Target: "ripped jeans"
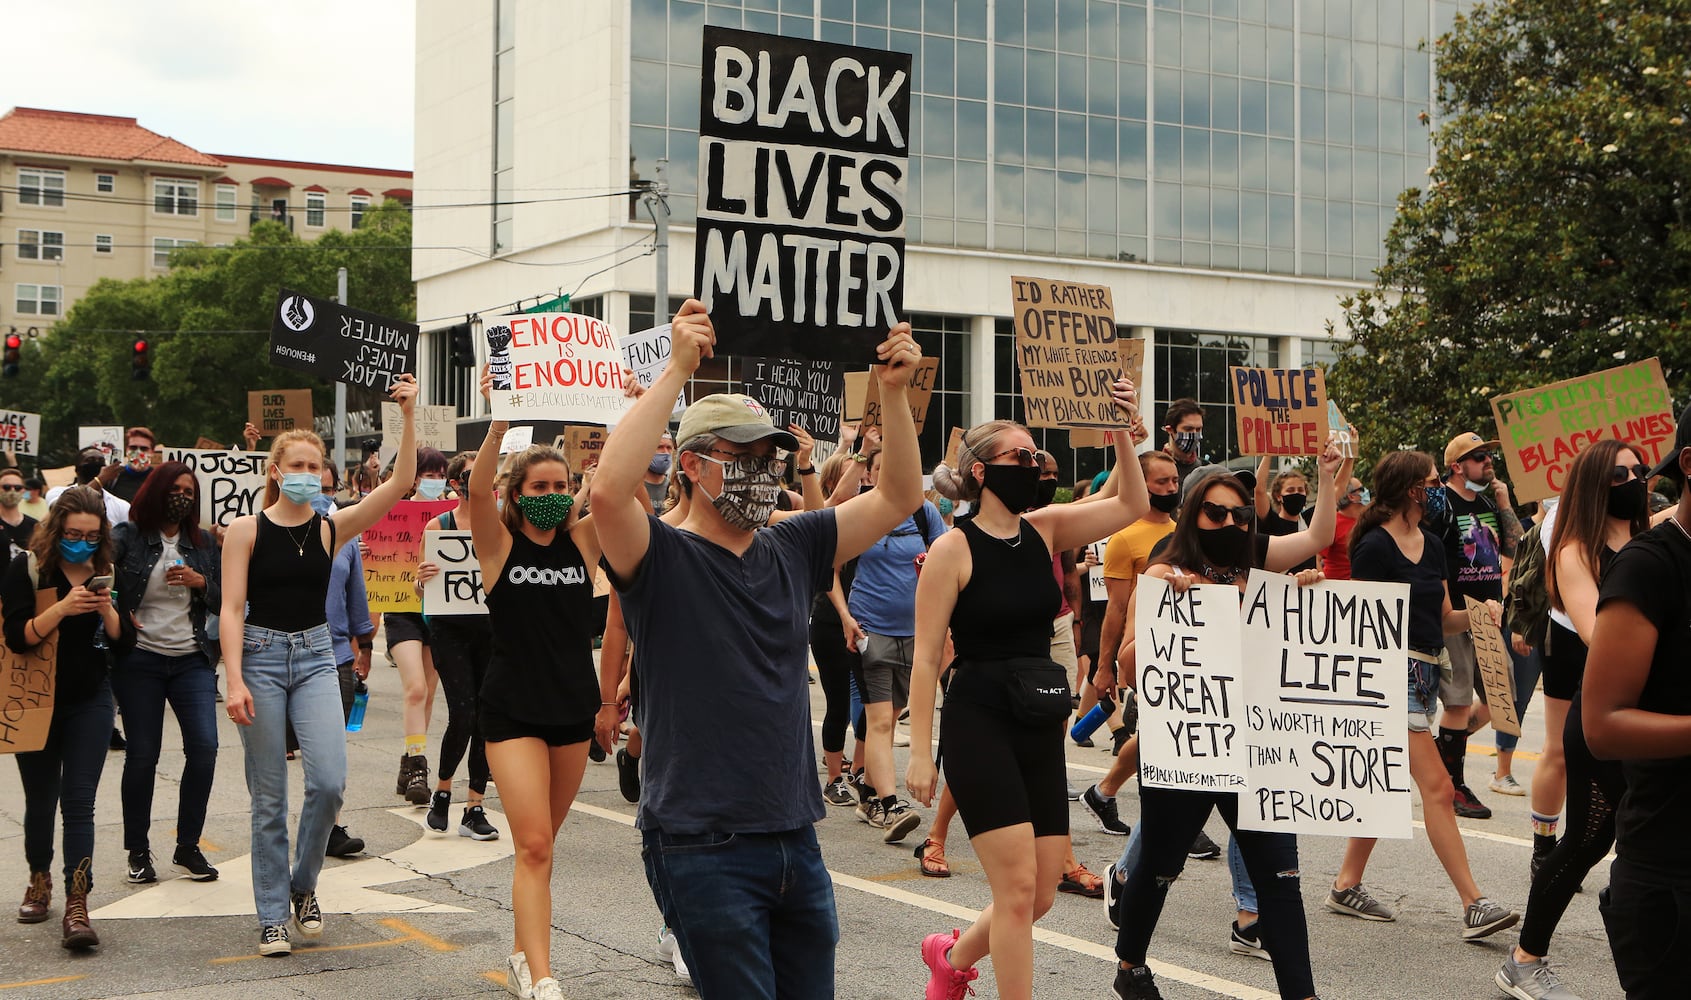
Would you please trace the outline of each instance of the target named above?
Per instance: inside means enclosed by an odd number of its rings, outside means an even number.
[[[1140,787],[1142,846],[1140,861],[1129,870],[1123,890],[1116,953],[1120,960],[1142,966],[1170,888],[1185,866],[1189,849],[1213,808],[1218,810],[1233,833],[1259,899],[1259,935],[1270,953],[1280,997],[1284,1000],[1304,1000],[1315,995],[1295,835],[1237,829],[1237,794]]]

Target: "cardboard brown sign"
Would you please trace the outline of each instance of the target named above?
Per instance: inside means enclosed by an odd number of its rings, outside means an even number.
[[[1470,633],[1473,641],[1477,666],[1482,681],[1493,727],[1500,732],[1519,737],[1521,733],[1520,721],[1516,711],[1512,662],[1510,658],[1504,635],[1498,625],[1492,622],[1484,603],[1465,595],[1464,600],[1471,619]]]
[[[914,372],[907,393],[908,402],[918,435],[922,431],[937,379],[939,359],[934,357],[923,357]],[[867,376],[867,387],[860,427],[884,426],[881,413],[879,365],[872,367]]]
[[[67,487],[75,483],[75,468],[72,466],[53,469],[42,470],[40,474],[46,485],[50,488]]]
[[[1115,429],[1125,425],[1113,404],[1110,385],[1123,374],[1140,383],[1144,343],[1121,335],[1115,323],[1111,290],[1106,286],[1052,279],[1012,276],[1013,319],[1026,422],[1029,427]]]
[[[844,392],[843,419],[849,422],[860,421],[863,417],[871,373],[864,371],[844,372]]]
[[[248,421],[258,428],[262,436],[269,437],[291,430],[300,429],[310,430],[313,426],[312,392],[308,389],[290,389],[286,390],[261,390],[248,392]]]
[[[1100,429],[1070,429],[1068,435],[1071,448],[1075,449],[1084,448],[1101,448],[1109,445],[1108,431]]]
[[[203,435],[198,437],[194,446],[194,450],[225,450],[225,446]]]
[[[597,464],[608,436],[607,428],[599,426],[570,426],[566,428],[564,449],[572,470],[578,476],[587,468]]]
[[[0,643],[0,753],[37,752],[45,745],[52,721],[57,669],[58,632],[56,627],[42,642],[23,653],[17,653]],[[36,604],[38,613],[44,613],[57,599],[56,590],[37,591]]]
[[[1318,368],[1274,369],[1229,366],[1229,386],[1235,411],[1236,427],[1241,455],[1254,456],[1317,455],[1323,453],[1328,433],[1328,401],[1323,370]]]
[[[1490,402],[1509,467],[1511,483],[1518,502],[1541,500],[1561,493],[1571,462],[1587,444],[1607,438],[1629,441],[1640,453],[1640,460],[1654,466],[1672,446],[1676,425],[1671,399],[1658,358],[1649,359],[1520,392],[1501,395]]]
[[[965,432],[962,428],[954,427],[950,431],[944,461],[949,468],[956,469],[960,449]]]

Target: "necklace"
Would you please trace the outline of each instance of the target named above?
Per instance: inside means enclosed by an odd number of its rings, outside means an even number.
[[[1012,548],[1018,548],[1022,541],[1022,534],[1019,524],[1017,533],[1013,539],[1005,538],[991,533],[980,527],[981,533],[987,537],[998,541]]]
[[[1198,573],[1218,585],[1234,584],[1244,571],[1237,568],[1229,568],[1225,570],[1215,568],[1206,562],[1201,562],[1197,568]]]
[[[290,541],[296,546],[296,550],[299,556],[303,558],[303,549],[305,542],[310,536],[311,527],[317,522],[315,517],[309,522],[302,526],[306,529],[300,536],[294,537],[291,526],[282,526],[288,536]]]

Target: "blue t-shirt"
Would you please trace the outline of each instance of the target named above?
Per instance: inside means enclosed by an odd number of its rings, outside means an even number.
[[[893,531],[876,542],[858,557],[855,578],[851,585],[848,601],[849,611],[865,631],[892,637],[912,637],[915,630],[915,596],[917,577],[915,560],[947,529],[934,503],[923,501],[929,536],[924,541],[914,514],[906,519]]]
[[[639,652],[640,727],[644,745],[639,827],[677,833],[773,833],[806,827],[824,818],[824,808],[816,772],[810,709],[808,619],[813,596],[831,587],[837,538],[834,510],[825,510],[792,517],[756,533],[743,556],[649,516],[650,546],[632,583],[613,578],[632,641]]]

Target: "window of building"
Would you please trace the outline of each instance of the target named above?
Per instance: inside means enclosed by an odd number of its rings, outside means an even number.
[[[64,203],[65,175],[64,171],[33,168],[19,168],[18,173],[18,204],[51,207],[62,207]]]
[[[496,0],[494,89],[494,119],[491,230],[491,252],[497,254],[511,251],[514,247],[514,148],[515,0]]]
[[[96,254],[106,254],[108,255],[113,253],[113,236],[109,234],[97,234],[94,238],[94,250]]]
[[[97,193],[112,193],[115,189],[115,175],[108,173],[97,173],[95,176]]]
[[[322,192],[306,192],[306,227],[319,228],[325,226],[326,195]]]
[[[198,182],[164,178],[154,178],[154,214],[184,216],[198,216]]]
[[[1202,452],[1207,461],[1221,462],[1240,456],[1228,380],[1228,366],[1277,367],[1280,362],[1279,339],[1256,335],[1215,333],[1158,329],[1155,333],[1155,371],[1156,375],[1154,420],[1148,422],[1156,445],[1163,443],[1162,423],[1170,400],[1193,397],[1205,410]]]
[[[215,190],[215,221],[220,222],[232,222],[236,221],[237,186],[229,184],[218,184]]]
[[[17,255],[19,259],[40,260],[63,260],[64,235],[62,232],[19,229],[18,235]]]
[[[62,286],[19,283],[15,287],[15,311],[21,315],[35,315],[52,316],[61,314],[62,304]]]
[[[361,228],[364,216],[369,207],[370,199],[364,196],[352,196],[350,202],[351,207],[350,222],[350,228],[356,230]]]
[[[152,267],[161,269],[168,268],[171,251],[178,247],[195,245],[196,241],[185,239],[176,239],[156,237],[153,240],[153,252]]]

